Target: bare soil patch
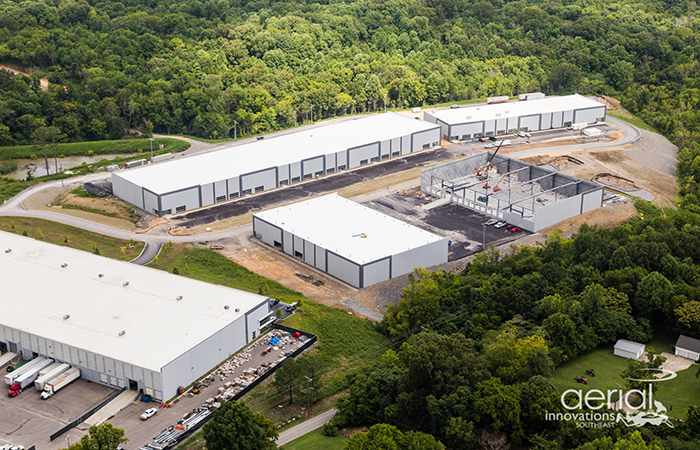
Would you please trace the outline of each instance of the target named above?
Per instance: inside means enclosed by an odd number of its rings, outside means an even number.
[[[14,73],[17,74],[22,74],[31,77],[31,74],[25,71],[20,70],[10,67],[6,65],[0,64],[0,69],[4,69]],[[47,78],[43,78],[41,79],[40,80],[40,85],[42,90],[44,91],[48,91],[49,86],[49,82]]]
[[[607,173],[603,173],[593,177],[593,181],[598,181],[624,191],[636,190],[639,189],[634,183],[633,181],[617,176]]]
[[[221,240],[217,242],[223,247],[220,252],[229,259],[259,275],[276,281],[303,294],[314,301],[331,306],[338,306],[340,301],[354,294],[355,289],[287,255],[260,242],[248,233],[244,233],[240,236]]]

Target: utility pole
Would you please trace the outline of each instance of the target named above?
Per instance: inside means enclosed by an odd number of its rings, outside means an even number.
[[[312,392],[314,388],[310,386],[309,389],[308,405],[309,411],[309,416],[313,415],[312,414]],[[312,383],[313,379],[312,379],[307,376],[305,376],[309,383],[310,384]]]
[[[236,120],[232,121],[234,122],[234,141],[238,140],[237,139],[237,122]]]
[[[384,97],[385,114],[387,111],[387,95],[385,92]]]
[[[149,138],[150,144],[151,160],[153,159],[153,139],[151,138]]]

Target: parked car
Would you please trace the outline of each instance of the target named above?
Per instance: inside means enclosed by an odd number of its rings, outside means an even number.
[[[157,409],[155,408],[151,408],[149,409],[148,409],[140,416],[141,420],[146,420],[153,416],[157,413]]]
[[[263,140],[264,138],[264,136],[259,136],[255,139],[259,140]]]
[[[455,109],[460,108],[460,105],[456,104],[454,104],[450,106],[451,109]]]
[[[490,135],[489,140],[494,141],[498,140],[497,139],[496,137],[492,136],[491,137]]]
[[[279,303],[279,299],[270,299],[269,303],[269,307],[271,308],[275,306]]]
[[[513,233],[515,233],[521,230],[519,229],[521,228],[514,226],[513,226],[508,230],[511,231]]]
[[[478,141],[483,142],[485,142],[485,138],[481,137],[480,138],[479,136]]]
[[[503,221],[502,221],[495,224],[495,228],[501,228],[507,225],[507,223]]]
[[[487,149],[494,148],[494,144],[486,144],[484,148]]]
[[[297,309],[297,302],[293,302],[292,304],[286,306],[286,311],[291,312]]]
[[[498,223],[499,221],[496,219],[491,219],[486,222],[485,223],[486,226],[490,226]]]

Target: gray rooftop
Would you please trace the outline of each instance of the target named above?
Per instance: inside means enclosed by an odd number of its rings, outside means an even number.
[[[695,352],[700,353],[700,340],[683,335],[680,335],[677,341],[675,346],[682,349],[689,350]]]

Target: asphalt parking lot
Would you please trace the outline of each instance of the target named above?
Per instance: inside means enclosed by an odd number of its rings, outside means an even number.
[[[430,197],[417,197],[414,191],[408,195],[393,193],[365,202],[364,205],[401,220],[441,236],[448,237],[451,241],[449,248],[448,260],[452,261],[460,259],[482,250],[484,244],[497,246],[517,239],[530,232],[523,230],[513,233],[505,227],[499,229],[492,226],[481,226],[492,218],[454,204],[448,204],[425,211],[422,207],[437,199]]]
[[[40,399],[40,393],[32,386],[21,392],[19,396],[12,398],[5,393],[0,395],[0,443],[24,445],[25,449],[35,445],[37,449],[46,449],[50,445],[56,448],[68,448],[66,437],[70,432],[50,444],[49,436],[60,429],[115,393],[114,389],[82,379],[78,379],[61,390],[47,400]]]
[[[193,227],[246,214],[276,205],[290,202],[323,193],[333,192],[345,187],[366,181],[447,160],[456,156],[453,152],[440,148],[420,152],[399,158],[393,159],[309,181],[261,193],[235,201],[225,203],[173,217],[172,219],[176,226]]]

